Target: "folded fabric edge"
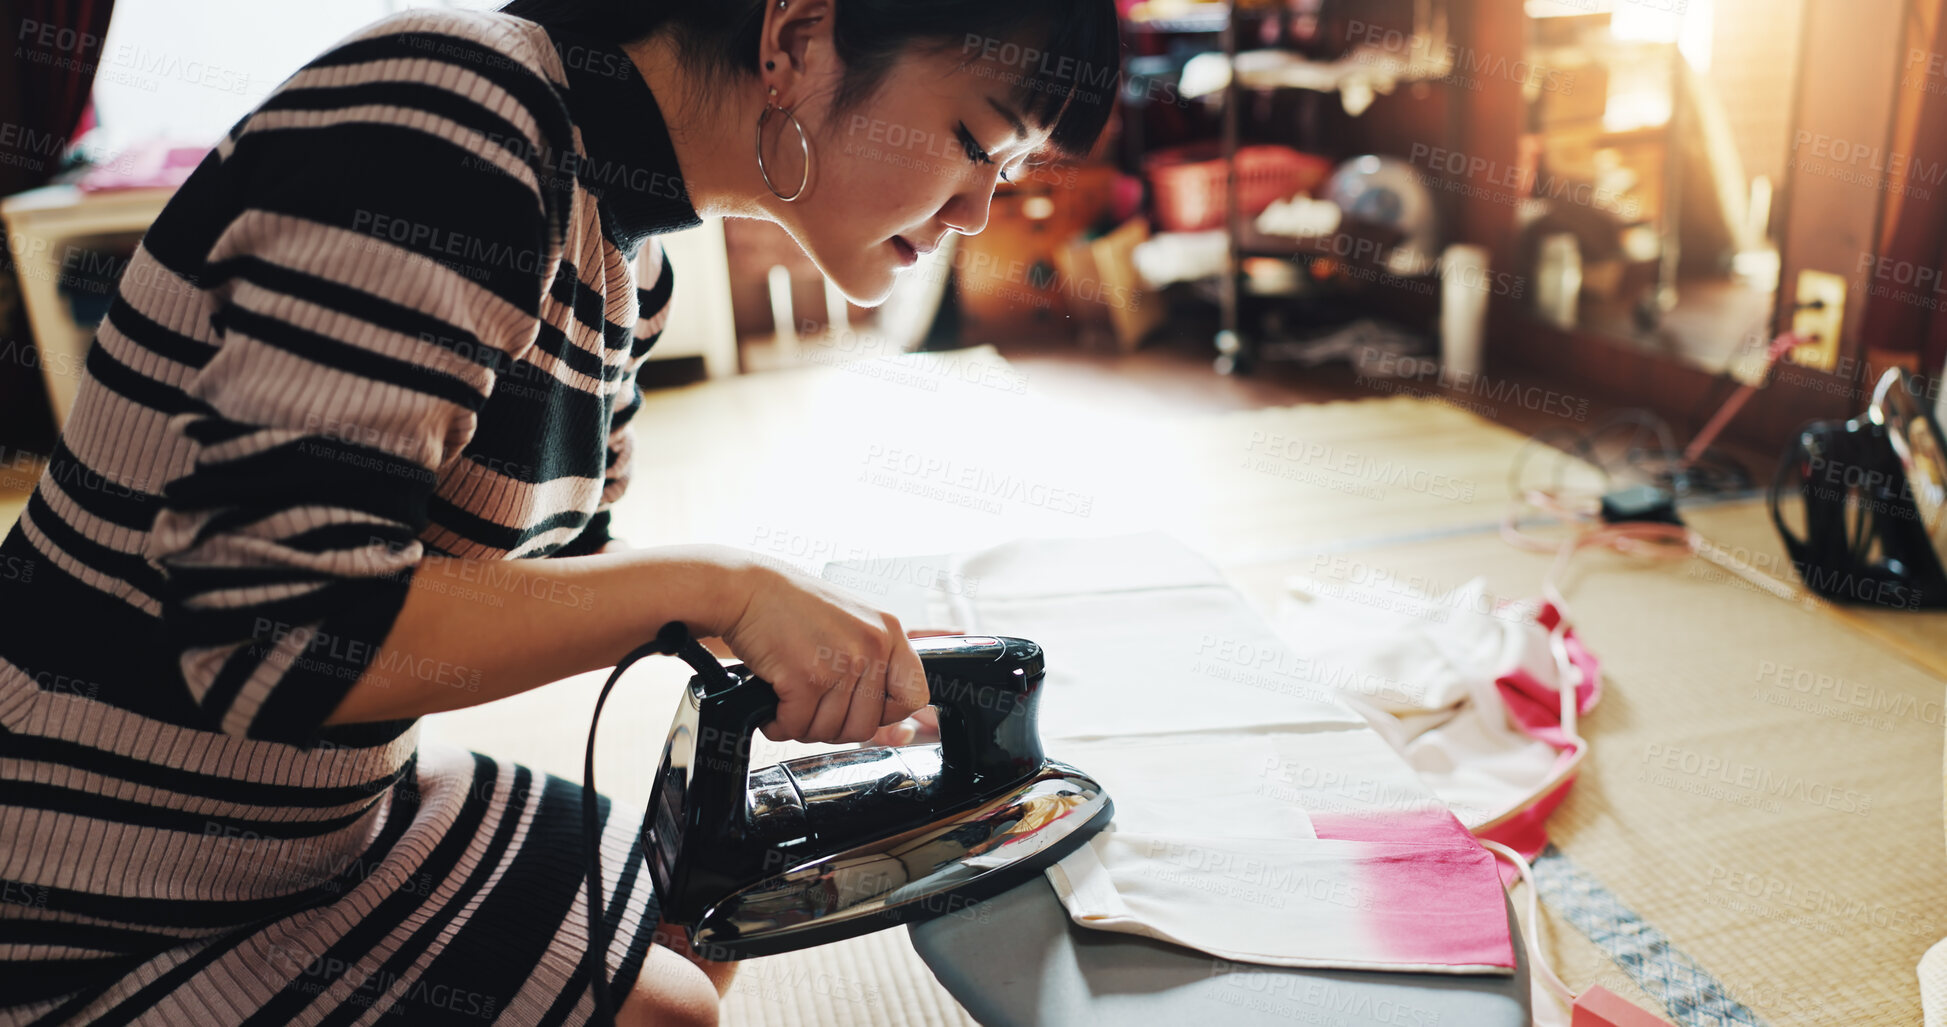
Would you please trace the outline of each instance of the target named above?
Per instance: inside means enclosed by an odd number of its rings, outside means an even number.
[[[1232,727],[1212,727],[1189,730],[1124,731],[1111,734],[1043,734],[1043,742],[1095,743],[1140,740],[1182,739],[1186,741],[1236,735],[1258,736],[1283,734],[1304,735],[1370,731],[1371,727],[1365,720],[1355,715],[1355,719],[1340,721],[1317,721],[1245,724]]]

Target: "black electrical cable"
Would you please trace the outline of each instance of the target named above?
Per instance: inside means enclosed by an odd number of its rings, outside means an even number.
[[[584,840],[587,850],[586,894],[588,910],[589,944],[584,956],[584,970],[589,974],[596,1014],[591,1022],[599,1027],[615,1027],[614,999],[606,968],[606,955],[612,939],[604,911],[599,850],[600,830],[594,762],[597,726],[606,700],[622,674],[643,657],[659,654],[684,656],[689,646],[697,646],[683,622],[673,621],[664,625],[654,640],[633,650],[617,664],[598,695],[591,721],[585,756],[582,801]]]
[[[1562,494],[1562,475],[1570,457],[1578,458],[1602,476],[1602,491],[1610,491],[1621,473],[1628,472],[1683,499],[1747,493],[1756,486],[1751,475],[1739,460],[1715,448],[1709,448],[1687,465],[1668,425],[1648,409],[1630,408],[1609,414],[1582,431],[1566,426],[1550,426],[1532,434],[1516,454],[1509,471],[1510,495],[1524,495],[1522,476],[1535,451],[1545,446],[1556,450],[1558,456],[1551,473],[1552,494]],[[1621,454],[1605,452],[1604,444],[1625,429],[1633,429]],[[1646,432],[1656,437],[1655,446],[1642,446],[1637,437]]]

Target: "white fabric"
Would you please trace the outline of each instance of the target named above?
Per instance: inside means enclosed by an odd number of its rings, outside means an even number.
[[[1077,924],[1167,940],[1233,960],[1287,966],[1463,972],[1509,972],[1503,965],[1402,960],[1397,918],[1373,913],[1386,899],[1374,893],[1372,865],[1421,857],[1428,847],[1318,838],[1309,811],[1354,817],[1429,816],[1453,828],[1441,851],[1484,856],[1394,750],[1302,660],[1203,557],[1166,535],[1152,533],[1101,539],[1029,539],[953,558],[951,579],[967,587],[928,598],[931,608],[901,614],[909,622],[1032,638],[1049,654],[1040,708],[1042,737],[1051,756],[1074,764],[1103,783],[1117,807],[1111,827],[1047,872],[1049,880]],[[1497,879],[1491,890],[1489,916],[1502,916]]]
[[[1560,757],[1555,748],[1518,730],[1509,720],[1495,680],[1519,667],[1558,689],[1560,676],[1548,646],[1548,631],[1533,620],[1533,607],[1522,603],[1497,609],[1478,578],[1446,592],[1433,592],[1416,579],[1401,579],[1351,564],[1352,584],[1295,576],[1286,580],[1287,593],[1272,623],[1291,647],[1334,671],[1326,680],[1349,705],[1362,712],[1469,829],[1483,824],[1527,801],[1548,781]]]
[[[1286,671],[1283,642],[1205,558],[1163,533],[1145,533],[1100,539],[1027,539],[952,558],[954,579],[977,584],[976,589],[951,596],[953,625],[966,631],[1012,634],[1033,639],[1051,653],[1040,711],[1041,734],[1047,740],[1113,737],[1190,731],[1363,729],[1366,720],[1316,683]],[[1130,645],[1132,637],[1142,635],[1162,644]]]
[[[1924,1027],[1947,1027],[1947,939],[1930,946],[1917,966],[1923,1009]]]
[[[1372,848],[1363,842],[1316,838],[1306,809],[1378,816],[1390,809],[1444,811],[1429,791],[1400,772],[1397,756],[1369,730],[1315,733],[1181,735],[1062,743],[1059,755],[1097,778],[1118,804],[1114,824],[1047,872],[1047,877],[1076,924],[1168,941],[1237,962],[1293,967],[1439,972],[1500,972],[1498,967],[1422,963],[1388,957],[1384,939],[1359,937],[1365,918],[1381,899],[1360,869]]]

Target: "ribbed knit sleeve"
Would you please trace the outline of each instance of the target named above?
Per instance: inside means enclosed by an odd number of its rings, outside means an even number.
[[[185,390],[200,408],[170,419],[169,432],[194,449],[193,471],[167,484],[146,557],[166,578],[162,620],[186,685],[211,730],[305,745],[369,666],[374,682],[436,684],[440,667],[424,654],[381,648],[412,586],[438,472],[466,447],[497,375],[534,342],[545,285],[558,265],[571,187],[550,155],[573,152],[566,113],[543,77],[481,42],[417,31],[351,41],[302,69],[231,133],[214,157],[225,165],[200,195],[179,195],[173,204],[184,217],[233,210],[202,256],[220,347]]]

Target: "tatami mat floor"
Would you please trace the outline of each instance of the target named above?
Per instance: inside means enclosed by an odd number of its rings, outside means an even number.
[[[1527,433],[1563,420],[1534,410],[1496,411],[1490,420],[1448,403],[1373,397],[1334,371],[1295,384],[1215,378],[1198,355],[1148,354],[1124,375],[1064,357],[1005,359],[979,349],[748,376],[655,392],[640,417],[637,481],[617,514],[617,531],[638,545],[709,540],[742,546],[810,571],[826,561],[963,550],[1023,535],[1095,535],[1162,527],[1209,554],[1265,612],[1273,612],[1285,573],[1327,576],[1381,568],[1453,585],[1483,573],[1496,595],[1534,595],[1547,561],[1504,545],[1492,533],[1506,503],[1506,472]],[[1595,745],[1589,770],[1553,823],[1562,848],[1658,924],[1772,1024],[1914,1022],[1917,952],[1947,930],[1941,837],[1941,724],[1918,711],[1864,725],[1771,701],[1764,672],[1782,665],[1864,680],[1937,712],[1943,681],[1857,626],[1727,582],[1699,564],[1649,569],[1591,554],[1564,583],[1581,629],[1605,664],[1606,699],[1584,726]],[[896,929],[837,946],[747,963],[725,1009],[726,1025],[969,1024]],[[589,675],[486,707],[428,718],[427,735],[578,779],[586,717],[601,676]],[[1795,801],[1774,811],[1739,806],[1641,780],[1646,759],[1673,746],[1712,753],[1872,798],[1865,814]],[[645,665],[605,715],[600,782],[624,804],[644,801],[682,669]],[[1655,1006],[1597,947],[1550,914],[1541,934],[1571,986],[1598,982]],[[1776,538],[1748,503],[1695,511],[1699,530],[1750,553],[1772,552]],[[1947,619],[1882,614],[1868,627],[1947,648]],[[1760,906],[1726,883],[1782,882]],[[19,502],[0,495],[0,523],[10,523]],[[759,763],[793,750],[777,746],[754,754]]]

